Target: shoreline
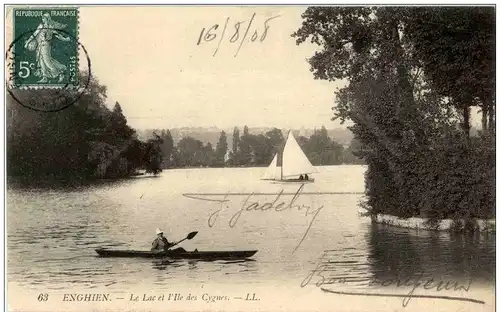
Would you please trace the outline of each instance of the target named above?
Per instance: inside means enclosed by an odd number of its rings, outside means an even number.
[[[392,215],[382,214],[378,214],[372,217],[372,222],[379,224],[382,224],[395,227],[431,231],[443,231],[450,232],[458,230],[459,231],[464,229],[464,220],[460,220],[444,219],[439,221],[437,225],[433,226],[426,223],[428,219],[426,218],[415,217],[407,218],[400,218]],[[495,233],[496,219],[475,219],[475,231],[483,233]]]

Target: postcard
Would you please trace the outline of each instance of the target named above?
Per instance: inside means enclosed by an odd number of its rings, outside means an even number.
[[[6,231],[6,306],[12,312],[88,311],[493,311],[495,307],[496,226],[495,203],[495,6],[444,6],[162,5],[7,5],[5,9]]]

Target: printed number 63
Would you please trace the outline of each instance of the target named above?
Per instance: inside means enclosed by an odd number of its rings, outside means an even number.
[[[39,294],[38,299],[38,301],[47,301],[48,299],[48,294],[44,293],[46,294],[41,294],[43,293]]]
[[[20,62],[20,66],[19,77],[24,78],[26,78],[30,76],[31,74],[31,70],[35,69],[34,68],[34,63],[30,63],[26,61],[22,61],[24,62]],[[23,71],[24,69],[24,73]]]

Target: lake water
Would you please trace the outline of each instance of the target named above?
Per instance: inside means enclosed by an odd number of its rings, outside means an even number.
[[[438,280],[452,280],[461,285],[471,284],[469,290],[459,296],[481,298],[486,304],[440,301],[436,302],[464,310],[494,307],[495,257],[495,235],[457,236],[441,233],[391,228],[372,224],[369,218],[360,216],[359,202],[363,199],[365,166],[330,166],[320,167],[315,182],[303,185],[276,183],[259,179],[266,168],[185,169],[164,171],[158,178],[145,176],[117,181],[103,181],[91,185],[67,188],[22,188],[9,185],[7,192],[7,277],[9,305],[13,310],[33,307],[34,311],[53,311],[54,305],[60,310],[81,310],[83,306],[62,302],[63,294],[70,292],[89,292],[112,293],[113,303],[85,303],[85,308],[120,309],[124,307],[165,311],[197,309],[232,310],[236,305],[253,310],[318,310],[323,304],[342,303],[350,305],[350,310],[374,307],[372,303],[394,304],[393,310],[402,309],[401,298],[376,298],[334,295],[325,293],[318,286],[353,290],[379,289],[369,281],[394,279],[417,275]],[[179,261],[115,258],[99,258],[93,249],[100,247],[149,250],[157,228],[163,229],[167,238],[174,241],[184,238],[190,231],[200,231],[194,239],[180,243],[187,250],[259,250],[250,261]],[[310,206],[309,210],[293,208],[282,211],[245,211],[230,225],[230,220],[242,207],[256,201],[262,204],[275,201],[280,190],[284,192],[277,201],[289,203],[296,192],[294,206]],[[185,297],[182,301],[129,303],[130,296],[146,293],[167,294],[177,292]],[[434,300],[414,298],[407,308],[427,308]],[[204,293],[229,296],[228,300],[208,302],[201,298]],[[314,275],[304,288],[308,276],[319,264],[326,264],[324,272]],[[332,281],[343,280],[343,284],[319,285],[322,276]],[[237,298],[256,293],[260,301],[248,302]],[[45,292],[51,297],[49,301],[40,303],[36,297]],[[184,300],[189,293],[199,297],[187,306]],[[216,200],[228,199],[223,205]],[[224,197],[223,193],[239,193]],[[383,312],[383,306],[376,305]]]

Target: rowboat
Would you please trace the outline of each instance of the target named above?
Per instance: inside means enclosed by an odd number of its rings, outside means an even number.
[[[102,248],[98,249],[95,249],[99,256],[104,257],[116,257],[139,258],[160,258],[183,259],[210,260],[232,260],[250,258],[258,251],[256,250],[232,251],[177,251],[175,250],[163,252],[128,250],[113,250]]]

